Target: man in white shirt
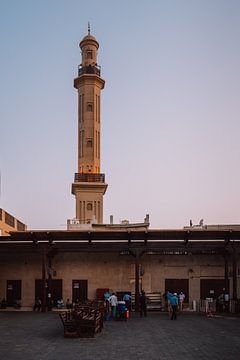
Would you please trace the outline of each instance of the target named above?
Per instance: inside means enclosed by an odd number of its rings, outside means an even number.
[[[184,310],[183,309],[183,303],[185,298],[185,294],[182,292],[181,291],[179,295],[179,299],[180,311]]]
[[[116,310],[118,301],[116,296],[115,293],[111,293],[113,294],[109,297],[109,300],[108,300],[111,307],[111,313],[113,318],[115,319],[116,317]]]

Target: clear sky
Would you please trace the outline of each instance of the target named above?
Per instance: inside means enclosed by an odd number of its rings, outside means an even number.
[[[102,93],[101,172],[106,173],[106,181],[109,185],[104,201],[104,220],[109,223],[109,215],[113,213],[115,222],[125,219],[140,223],[148,212],[152,228],[180,228],[189,223],[190,218],[197,224],[202,217],[205,224],[240,223],[240,120],[240,2],[232,0],[140,0],[102,1],[58,0],[39,1],[27,0],[0,0],[0,149],[1,189],[0,206],[25,222],[32,229],[65,229],[67,219],[75,217],[75,200],[71,192],[71,184],[77,168],[77,94],[73,86],[73,78],[77,76],[77,67],[80,62],[79,40],[87,33],[87,21],[91,22],[91,31],[100,43],[98,62],[102,67],[102,76],[107,83]]]

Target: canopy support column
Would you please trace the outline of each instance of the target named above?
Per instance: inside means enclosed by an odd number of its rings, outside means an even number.
[[[46,312],[46,248],[47,247],[43,246],[42,251],[42,300],[41,298],[42,304],[42,312]]]
[[[232,265],[233,281],[233,289],[232,296],[233,300],[237,300],[237,256],[235,247],[233,247],[232,260]]]

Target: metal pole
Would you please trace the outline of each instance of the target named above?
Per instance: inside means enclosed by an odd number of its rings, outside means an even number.
[[[236,251],[235,247],[233,247],[232,262],[233,278],[233,300],[237,300],[237,273],[236,256]]]
[[[225,272],[225,291],[228,295],[229,293],[229,283],[228,272],[229,274],[228,266],[228,262],[227,251],[225,251],[224,256]]]
[[[42,312],[46,312],[46,250],[45,246],[43,246],[42,251]]]
[[[136,251],[135,256],[135,311],[138,312],[139,310],[139,255],[138,251]]]
[[[48,286],[47,299],[47,303],[48,311],[51,311],[52,309],[52,258],[50,253],[48,256]]]

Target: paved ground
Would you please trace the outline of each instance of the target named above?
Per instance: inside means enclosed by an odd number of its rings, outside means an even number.
[[[0,360],[76,360],[119,360],[173,360],[208,360],[233,360],[240,359],[240,318],[234,317],[222,317],[208,318],[193,314],[184,314],[175,321],[169,320],[167,314],[153,313],[149,314],[147,318],[141,318],[134,316],[127,322],[116,322],[112,321],[106,322],[103,331],[93,339],[63,339],[63,328],[57,313],[46,314],[27,312],[1,312],[0,317]]]

